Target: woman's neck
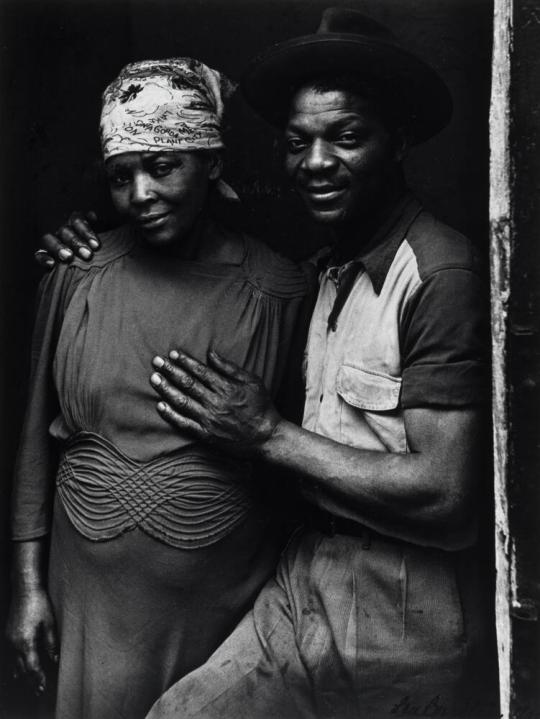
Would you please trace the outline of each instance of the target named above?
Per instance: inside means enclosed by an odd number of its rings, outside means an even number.
[[[143,241],[146,251],[158,256],[175,258],[187,261],[205,262],[219,264],[239,264],[243,261],[245,249],[241,235],[229,232],[214,222],[207,211],[203,211],[199,215],[189,233],[177,242],[164,246],[157,246]]]

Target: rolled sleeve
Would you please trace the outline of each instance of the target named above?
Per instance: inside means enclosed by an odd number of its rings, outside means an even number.
[[[404,408],[431,406],[462,407],[484,404],[489,400],[489,352],[488,293],[486,284],[476,272],[462,268],[450,268],[437,271],[424,280],[407,305],[405,312],[401,339],[402,349],[402,392],[401,403]]]

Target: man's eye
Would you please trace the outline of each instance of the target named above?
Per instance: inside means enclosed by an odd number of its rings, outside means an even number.
[[[361,138],[357,133],[351,132],[345,132],[338,136],[337,140],[336,138],[337,143],[345,147],[354,147],[358,146],[361,142]]]
[[[293,154],[301,152],[307,147],[307,142],[300,138],[296,138],[292,137],[287,139],[286,143],[288,152]]]

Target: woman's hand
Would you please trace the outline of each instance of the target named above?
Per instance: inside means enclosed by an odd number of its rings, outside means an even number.
[[[186,431],[198,438],[234,454],[247,455],[257,454],[267,440],[271,437],[281,418],[261,380],[233,363],[225,360],[213,350],[208,355],[209,366],[203,364],[181,351],[172,351],[167,359],[160,357],[154,358],[153,363],[158,372],[154,372],[150,379],[152,385],[163,401],[158,403],[157,408],[162,417],[181,431]]]
[[[33,587],[22,589],[16,589],[13,596],[8,617],[6,635],[15,652],[15,666],[14,677],[26,676],[37,695],[41,695],[46,690],[46,678],[43,666],[43,659],[46,652],[52,662],[57,662],[57,649],[55,625],[52,609],[47,593],[43,588]]]
[[[47,233],[42,238],[43,249],[38,250],[35,254],[36,261],[43,267],[51,270],[57,262],[68,263],[72,261],[75,254],[84,260],[89,261],[93,258],[93,251],[99,250],[100,242],[90,223],[95,223],[97,218],[94,212],[82,213],[75,210],[66,221],[55,233]]]

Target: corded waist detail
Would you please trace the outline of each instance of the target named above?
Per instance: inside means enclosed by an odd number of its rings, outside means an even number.
[[[249,490],[250,464],[246,462],[212,454],[197,447],[190,446],[171,454],[145,462],[135,460],[125,455],[108,440],[94,433],[81,432],[72,436],[65,444],[57,476],[57,489],[64,508],[73,526],[86,538],[93,541],[106,541],[137,528],[170,546],[186,549],[208,546],[219,541],[243,521],[253,503]]]

